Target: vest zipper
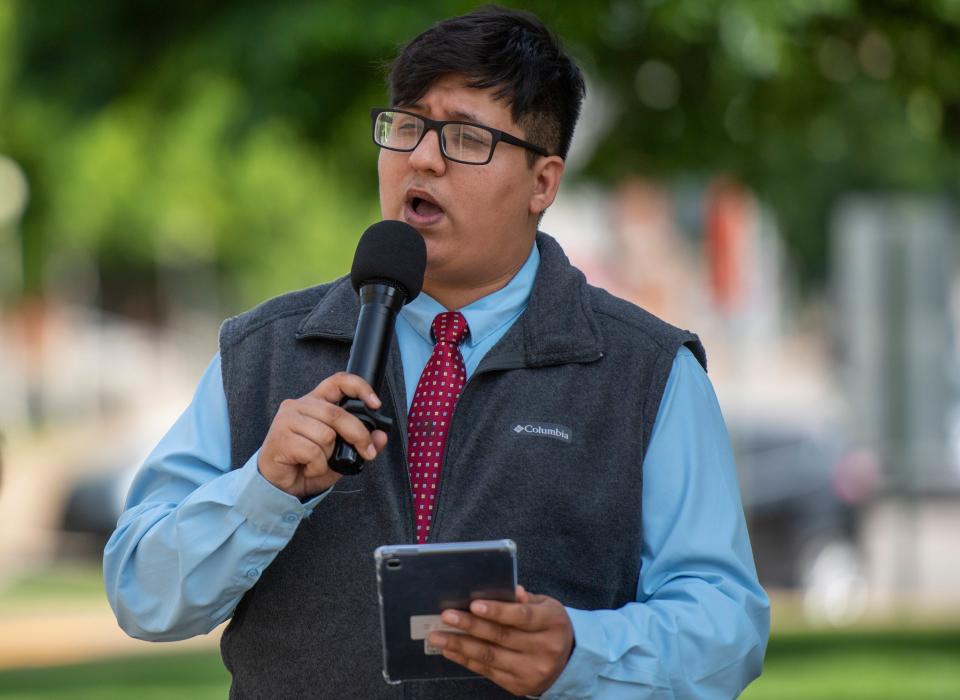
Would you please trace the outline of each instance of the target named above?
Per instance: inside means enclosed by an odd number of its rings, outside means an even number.
[[[476,376],[483,374],[510,369],[520,369],[527,366],[521,359],[508,357],[499,362],[486,363],[482,361],[469,379],[465,382],[464,387],[453,409],[450,419],[450,424],[448,428],[448,438],[453,435],[453,431],[458,409],[462,402],[467,389]],[[445,450],[441,463],[440,478],[435,499],[434,514],[426,541],[426,543],[435,543],[436,524],[444,486],[447,479],[447,459],[448,451]],[[412,484],[410,490],[410,500],[412,504]],[[409,482],[409,468],[407,472]]]

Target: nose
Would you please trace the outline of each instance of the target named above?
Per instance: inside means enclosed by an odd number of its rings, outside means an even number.
[[[409,162],[412,167],[421,171],[432,172],[437,175],[441,175],[445,172],[446,160],[441,151],[439,139],[439,135],[435,129],[429,129],[415,149],[409,154]]]

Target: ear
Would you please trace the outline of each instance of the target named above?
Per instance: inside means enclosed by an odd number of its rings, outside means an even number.
[[[557,194],[565,167],[564,160],[558,156],[540,157],[535,163],[533,167],[534,186],[529,206],[529,213],[537,217],[544,212],[553,202]]]

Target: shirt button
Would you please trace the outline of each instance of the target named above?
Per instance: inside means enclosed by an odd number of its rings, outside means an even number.
[[[290,512],[291,513],[287,513],[284,517],[284,520],[288,522],[294,522],[298,520],[298,516],[296,513]]]
[[[251,568],[247,570],[246,575],[249,578],[254,579],[258,577],[259,575],[259,570],[256,568]]]

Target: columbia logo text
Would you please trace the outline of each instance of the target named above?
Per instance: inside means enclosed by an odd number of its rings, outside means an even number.
[[[556,439],[566,442],[571,442],[571,431],[568,427],[556,424],[542,423],[517,423],[511,426],[511,431],[518,436],[525,436],[544,437]]]

